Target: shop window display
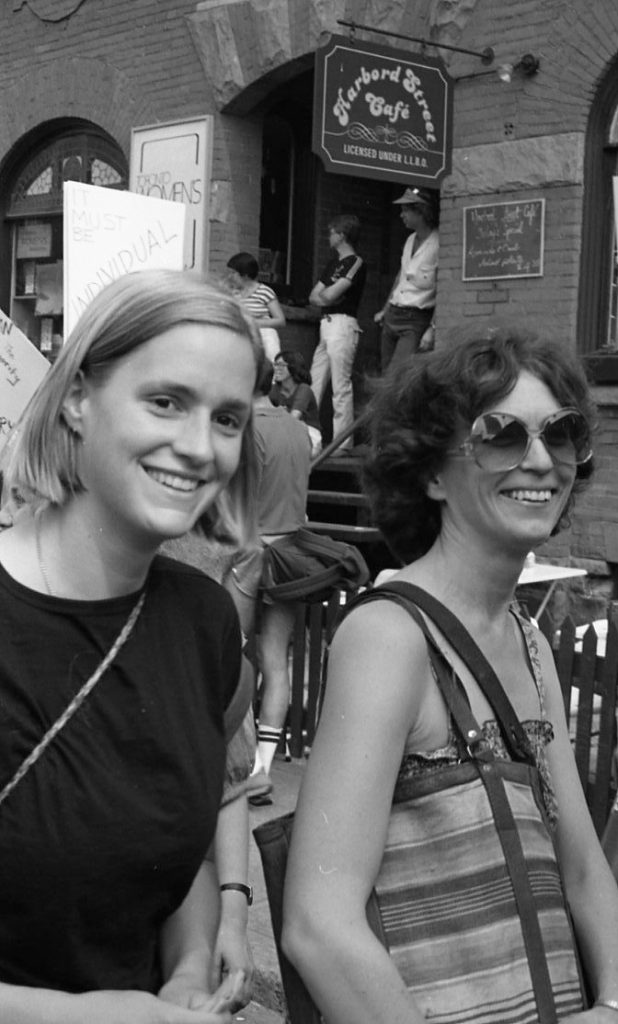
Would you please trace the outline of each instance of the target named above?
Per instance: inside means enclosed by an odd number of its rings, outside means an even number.
[[[10,306],[9,315],[19,329],[52,361],[61,347],[63,335],[63,183],[68,180],[79,181],[97,186],[123,189],[127,188],[127,169],[123,154],[116,145],[105,137],[85,132],[72,132],[48,142],[25,159],[14,178],[9,193],[7,219],[10,225],[11,265]]]

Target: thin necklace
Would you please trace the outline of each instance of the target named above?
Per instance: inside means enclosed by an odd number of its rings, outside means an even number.
[[[40,520],[38,516],[35,519],[35,532],[37,555],[40,572],[49,596],[54,596],[50,584],[47,569],[42,556],[40,532]]]

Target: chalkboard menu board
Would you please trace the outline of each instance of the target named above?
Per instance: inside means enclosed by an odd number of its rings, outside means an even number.
[[[463,211],[463,280],[480,280],[529,277],[541,277],[543,272],[545,199],[535,199],[465,207]]]

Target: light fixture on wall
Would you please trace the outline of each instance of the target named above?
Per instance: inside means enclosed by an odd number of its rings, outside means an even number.
[[[538,72],[540,65],[539,59],[530,53],[526,53],[515,64],[507,62],[500,63],[496,68],[496,72],[500,80],[505,83],[511,83],[513,75],[519,72],[526,77],[530,77]]]
[[[515,75],[518,74],[528,77],[535,75],[538,71],[540,66],[540,60],[531,53],[526,53],[516,63],[503,61],[494,67],[487,70],[471,72],[466,74],[455,76],[455,81],[459,81],[492,75],[496,74],[501,81],[506,84],[510,83]]]

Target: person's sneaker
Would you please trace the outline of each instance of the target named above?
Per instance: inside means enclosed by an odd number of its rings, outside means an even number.
[[[255,806],[272,805],[272,799],[271,795],[273,787],[272,781],[263,769],[261,769],[254,774],[250,775],[247,781],[247,794],[249,803]]]

